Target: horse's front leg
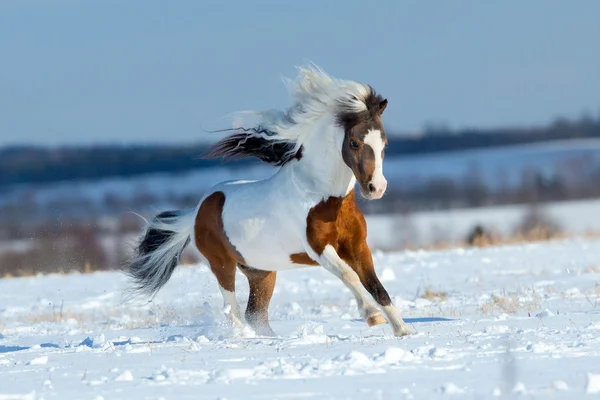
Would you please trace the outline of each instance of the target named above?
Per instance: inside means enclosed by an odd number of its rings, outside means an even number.
[[[391,324],[396,336],[402,336],[412,334],[411,331],[397,312],[386,290],[375,273],[371,252],[365,240],[360,244],[352,248],[342,249],[342,256],[347,259],[356,273],[365,288],[382,308]]]
[[[382,315],[373,303],[365,294],[362,289],[359,277],[355,271],[339,256],[334,247],[330,245],[326,245],[321,254],[316,257],[319,262],[325,269],[341,279],[343,283],[347,286],[356,298],[361,317],[364,318],[369,326],[381,324],[386,322]]]

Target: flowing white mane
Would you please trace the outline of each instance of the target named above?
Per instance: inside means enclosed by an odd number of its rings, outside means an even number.
[[[322,116],[332,116],[331,123],[335,123],[338,116],[343,114],[362,113],[368,110],[366,101],[374,92],[370,86],[353,81],[333,78],[314,64],[308,67],[299,67],[299,76],[294,80],[284,79],[292,100],[292,106],[286,110],[250,111],[237,113],[236,121],[243,121],[248,114],[258,120],[250,126],[234,126],[238,133],[227,137],[215,145],[210,155],[211,157],[236,158],[255,156],[266,162],[282,165],[293,159],[315,131],[314,125]]]
[[[320,117],[327,113],[334,115],[344,112],[360,112],[368,109],[365,100],[372,90],[369,86],[353,81],[340,79],[332,77],[315,65],[307,67],[298,67],[299,74],[296,80],[283,79],[294,103],[287,111],[275,110],[256,112],[259,117],[259,126],[264,129],[277,135],[267,135],[266,139],[277,140],[287,140],[297,142],[299,147],[313,130],[307,128]]]

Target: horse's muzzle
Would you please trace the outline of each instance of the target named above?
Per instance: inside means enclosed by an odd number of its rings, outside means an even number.
[[[367,184],[361,185],[361,191],[364,198],[371,200],[380,199],[384,194],[387,188],[387,180],[383,177],[377,180],[373,180]]]

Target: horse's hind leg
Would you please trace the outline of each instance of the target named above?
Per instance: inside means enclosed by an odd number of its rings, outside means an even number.
[[[239,328],[243,327],[241,316],[235,293],[235,286],[236,266],[241,257],[230,244],[224,230],[222,217],[223,207],[225,203],[225,194],[221,192],[216,192],[205,198],[199,208],[194,227],[195,243],[197,248],[209,262],[212,271],[216,277],[224,300],[225,312],[235,326]]]
[[[248,277],[250,291],[248,303],[245,314],[247,323],[254,329],[257,334],[267,336],[275,336],[276,334],[269,325],[268,308],[273,292],[276,280],[276,272],[272,271],[264,271],[255,269],[240,265],[240,270]]]
[[[225,313],[235,327],[242,329],[243,325],[239,306],[237,302],[235,291],[235,285],[236,263],[232,260],[221,262],[213,261],[209,260],[211,270],[217,278],[220,290],[222,294],[224,302],[224,309]]]

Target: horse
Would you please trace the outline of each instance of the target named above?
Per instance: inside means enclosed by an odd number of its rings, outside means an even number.
[[[370,327],[387,322],[372,300],[373,298],[387,317],[396,337],[412,333],[396,310],[386,290],[376,275],[371,252],[367,244],[367,227],[365,219],[356,202],[355,186],[359,186],[360,194],[367,200],[381,199],[388,185],[383,173],[383,162],[387,139],[382,120],[388,101],[367,84],[332,77],[315,65],[300,68],[296,80],[287,80],[293,103],[286,111],[274,110],[253,112],[260,122],[252,128],[232,128],[230,133],[211,146],[206,158],[228,160],[252,157],[279,167],[273,175],[263,180],[224,181],[213,186],[200,200],[194,209],[161,212],[148,223],[131,259],[125,267],[135,290],[153,297],[168,281],[179,262],[183,250],[191,243],[206,259],[221,291],[228,320],[236,329],[244,327],[235,292],[235,279],[237,267],[247,277],[249,284],[249,297],[245,313],[246,322],[258,335],[276,336],[270,325],[268,311],[278,271],[319,265],[340,279],[356,298],[360,315]],[[361,284],[370,295],[371,299],[362,291]]]

